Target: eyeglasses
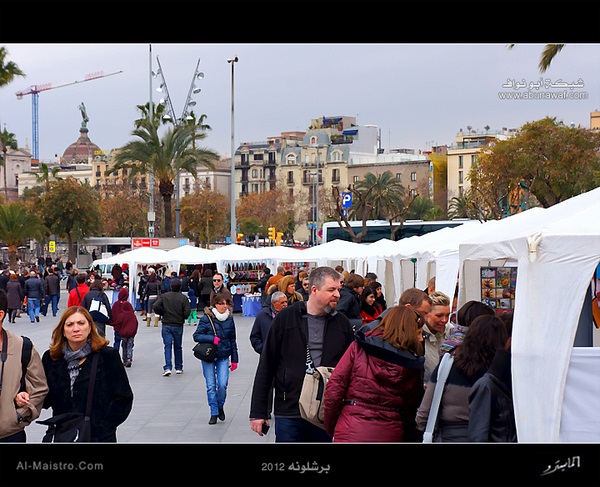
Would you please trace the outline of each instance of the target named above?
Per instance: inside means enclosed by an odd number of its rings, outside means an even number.
[[[220,282],[223,280],[219,279],[213,279],[213,282]]]
[[[416,311],[413,310],[416,316],[417,324],[421,326],[423,323],[421,315]]]

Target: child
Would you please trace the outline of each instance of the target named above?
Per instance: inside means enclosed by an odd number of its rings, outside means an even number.
[[[119,335],[122,348],[122,359],[124,367],[131,367],[133,356],[134,338],[138,329],[138,320],[132,305],[128,302],[129,290],[126,286],[119,290],[118,298],[112,306],[112,319],[110,323],[114,327],[115,338]]]

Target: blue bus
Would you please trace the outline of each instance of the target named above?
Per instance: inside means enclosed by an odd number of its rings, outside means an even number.
[[[469,219],[452,219],[454,220],[435,221],[413,220],[408,220],[401,224],[400,222],[394,223],[394,227],[403,226],[395,234],[395,240],[416,236],[421,236],[440,229],[448,227],[455,227],[470,221]],[[389,222],[384,220],[367,220],[367,233],[362,238],[360,243],[374,243],[384,238],[391,239],[391,235]],[[322,243],[336,240],[352,241],[350,234],[340,227],[337,221],[324,223],[322,229]],[[356,235],[362,231],[362,221],[349,221],[349,222]]]

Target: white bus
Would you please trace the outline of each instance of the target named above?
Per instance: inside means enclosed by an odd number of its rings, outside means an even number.
[[[440,229],[448,227],[455,227],[472,220],[466,219],[452,219],[454,220],[435,221],[413,220],[407,220],[402,224],[402,228],[395,233],[395,240],[416,236],[421,236]],[[367,233],[362,238],[360,243],[374,243],[384,238],[391,239],[391,235],[389,222],[384,220],[367,220]],[[350,234],[340,227],[337,221],[324,223],[322,229],[322,243],[337,240],[352,241]],[[349,221],[349,222],[356,235],[362,231],[362,221]],[[394,227],[400,226],[402,223],[394,223]]]

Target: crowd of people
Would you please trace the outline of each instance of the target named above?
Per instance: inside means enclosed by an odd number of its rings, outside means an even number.
[[[262,309],[257,313],[248,339],[259,358],[253,381],[249,417],[251,429],[262,437],[274,418],[275,442],[421,442],[429,420],[435,421],[434,441],[449,442],[517,442],[510,382],[510,313],[497,318],[495,311],[479,301],[469,301],[456,311],[455,300],[436,290],[433,280],[425,290],[411,288],[404,291],[395,305],[387,303],[378,276],[324,266],[299,270],[296,275],[279,265],[274,275],[266,267],[256,288],[261,292]],[[68,271],[51,262],[42,276],[37,268],[24,275],[7,269],[0,274],[0,346],[16,351],[7,362],[0,417],[0,441],[26,442],[25,427],[37,418],[43,408],[52,408],[54,414],[85,410],[81,389],[87,387],[91,371],[89,358],[98,353],[102,379],[92,422],[93,441],[116,442],[116,428],[126,420],[132,408],[133,394],[125,369],[133,365],[138,319],[149,326],[161,326],[164,360],[162,376],[184,373],[182,337],[186,325],[194,326],[193,341],[213,343],[218,353],[214,362],[201,362],[210,426],[224,420],[230,372],[237,370],[239,359],[233,297],[223,274],[208,266],[160,274],[150,265],[137,275],[136,303],[130,304],[128,268],[117,265],[108,281],[93,271],[82,272],[71,265]],[[41,358],[34,345],[22,386],[20,379],[22,337],[2,329],[2,323],[12,323],[25,311],[33,324],[50,310],[54,317],[64,307],[49,348]],[[324,424],[322,429],[302,418],[299,407],[300,393],[308,365],[307,354],[313,366],[334,367],[324,395]],[[452,355],[453,362],[441,396],[437,417],[429,418],[434,403],[440,360],[444,354]],[[60,303],[60,276],[67,275],[68,303]],[[106,338],[107,325],[114,328],[113,347]],[[112,303],[106,294],[107,288],[116,292]],[[141,309],[139,317],[134,308],[138,303]]]

